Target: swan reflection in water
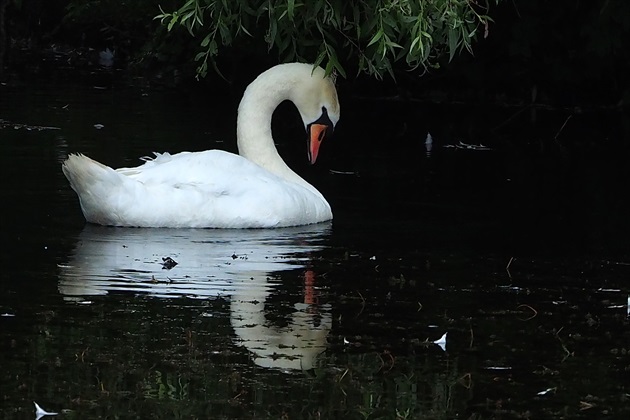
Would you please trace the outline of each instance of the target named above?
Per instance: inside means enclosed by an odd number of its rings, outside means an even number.
[[[167,229],[116,228],[87,225],[78,237],[77,245],[66,264],[60,264],[59,290],[67,302],[88,302],[91,297],[117,292],[143,294],[157,298],[171,298],[184,297],[196,299],[230,298],[230,320],[239,342],[255,355],[254,361],[259,366],[283,369],[312,369],[318,354],[325,350],[327,336],[333,323],[329,305],[318,303],[315,273],[306,268],[312,252],[322,249],[323,243],[330,231],[330,223],[290,228],[261,230]],[[304,274],[304,302],[296,304],[285,327],[272,326],[265,316],[265,302],[278,285],[268,282],[271,273],[288,270],[302,270]],[[171,258],[178,264],[168,270],[163,267],[166,256]]]

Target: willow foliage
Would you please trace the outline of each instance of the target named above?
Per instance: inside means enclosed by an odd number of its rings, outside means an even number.
[[[180,8],[171,12],[162,10],[157,17],[170,30],[179,25],[185,27],[192,36],[199,36],[201,50],[195,58],[199,63],[198,74],[204,77],[223,46],[231,46],[244,37],[264,42],[270,51],[275,50],[282,61],[303,60],[323,65],[329,73],[335,71],[345,77],[345,68],[352,68],[380,78],[387,73],[393,75],[393,63],[404,61],[409,68],[433,66],[444,53],[451,59],[462,50],[472,51],[472,42],[479,35],[487,36],[491,19],[488,15],[490,2],[497,3],[501,0],[316,0],[309,1],[289,0],[187,0]]]

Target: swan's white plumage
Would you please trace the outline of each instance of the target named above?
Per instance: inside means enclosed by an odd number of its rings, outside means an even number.
[[[78,195],[83,213],[89,222],[105,225],[124,226],[163,227],[255,228],[292,226],[322,222],[333,218],[330,206],[321,193],[288,168],[277,152],[271,136],[271,115],[278,104],[288,98],[295,103],[306,125],[321,118],[323,108],[329,115],[333,125],[338,119],[339,107],[334,86],[318,67],[314,73],[312,65],[293,63],[274,67],[261,75],[248,87],[240,104],[237,128],[238,145],[241,156],[218,150],[159,154],[138,167],[113,169],[82,155],[70,155],[61,168]]]

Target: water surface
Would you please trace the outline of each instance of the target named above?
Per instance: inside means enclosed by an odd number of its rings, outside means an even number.
[[[621,213],[625,207],[613,199],[619,182],[616,158],[588,160],[585,153],[570,148],[570,159],[558,161],[524,146],[508,148],[494,141],[490,152],[447,147],[460,141],[479,144],[479,138],[446,134],[446,123],[456,112],[432,108],[436,147],[428,158],[424,145],[428,123],[418,123],[418,109],[401,112],[393,106],[391,124],[382,131],[364,125],[356,107],[368,114],[384,111],[349,98],[333,142],[322,149],[322,160],[317,167],[307,167],[302,143],[284,140],[303,135],[299,122],[274,122],[282,155],[331,200],[336,218],[331,224],[276,230],[223,231],[219,230],[126,229],[85,225],[76,198],[59,169],[68,152],[81,152],[113,166],[132,165],[152,151],[202,150],[211,146],[234,151],[234,99],[206,102],[136,86],[98,88],[84,83],[1,87],[0,101],[3,152],[2,279],[0,283],[1,409],[2,418],[34,418],[33,401],[65,418],[624,418],[630,414],[628,276],[630,272]],[[447,333],[445,346],[433,343]],[[165,257],[178,263],[165,268]],[[286,107],[287,120],[297,116]]]

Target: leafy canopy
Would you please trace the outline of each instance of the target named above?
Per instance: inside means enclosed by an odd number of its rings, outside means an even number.
[[[472,53],[472,42],[481,31],[487,37],[491,18],[487,15],[491,1],[497,4],[499,0],[251,0],[187,0],[179,9],[169,12],[162,10],[156,18],[171,31],[177,24],[185,27],[191,35],[203,37],[200,43],[201,50],[194,59],[200,63],[197,70],[198,76],[206,76],[209,65],[213,65],[222,48],[248,41],[250,48],[258,42],[264,43],[269,51],[275,50],[282,61],[301,60],[324,66],[328,73],[335,71],[345,77],[345,68],[354,68],[359,73],[364,72],[380,78],[387,73],[393,76],[393,63],[404,61],[409,68],[434,66],[439,58],[448,52],[449,60],[464,49]]]

